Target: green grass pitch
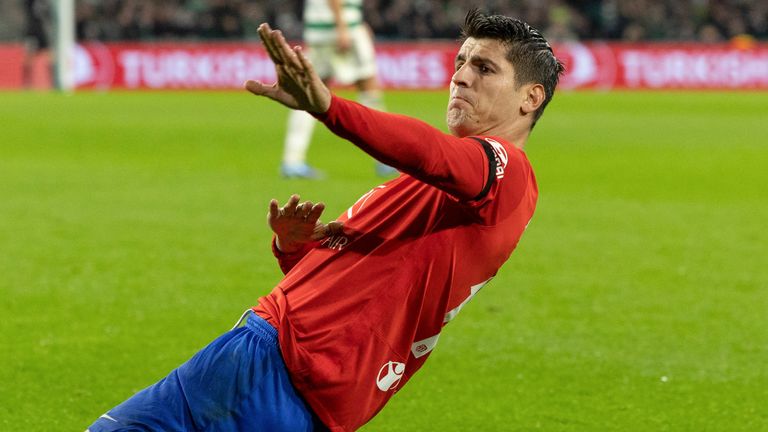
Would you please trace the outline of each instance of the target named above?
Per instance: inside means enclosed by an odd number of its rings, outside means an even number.
[[[532,134],[526,150],[538,176],[540,195],[538,210],[520,245],[498,275],[445,330],[430,361],[364,431],[768,431],[768,93],[600,93],[559,93]],[[163,376],[232,325],[242,311],[274,286],[282,275],[271,257],[265,216],[269,198],[286,199],[292,193],[327,203],[326,218],[336,216],[376,183],[371,159],[319,126],[309,159],[330,176],[325,182],[287,181],[277,176],[286,109],[242,92],[94,93],[77,95],[0,92],[0,431],[80,431],[108,409]],[[443,128],[445,93],[391,92],[385,95],[389,110],[416,116]]]

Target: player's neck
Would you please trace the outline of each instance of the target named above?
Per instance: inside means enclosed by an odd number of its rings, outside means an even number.
[[[524,147],[530,133],[530,129],[529,125],[518,122],[513,123],[508,123],[495,128],[491,128],[481,134],[483,135],[499,137],[512,144],[516,147],[522,150]]]

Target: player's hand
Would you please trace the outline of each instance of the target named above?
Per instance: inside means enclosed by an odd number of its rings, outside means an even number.
[[[289,199],[285,206],[279,207],[278,201],[274,199],[270,200],[267,218],[268,224],[275,234],[277,248],[284,253],[292,253],[298,251],[308,242],[322,239],[329,236],[338,234],[342,232],[343,224],[337,221],[333,221],[327,224],[322,223],[319,218],[325,208],[323,203],[314,204],[308,201],[299,204],[300,197],[294,193]]]
[[[337,33],[338,34],[336,47],[338,53],[343,54],[347,53],[352,47],[352,41],[348,31],[345,26],[345,28],[338,28]]]
[[[278,81],[270,86],[258,81],[248,80],[245,84],[245,88],[253,94],[267,97],[293,109],[304,110],[313,113],[324,113],[329,109],[331,101],[331,95],[330,91],[317,74],[299,46],[290,47],[279,30],[273,30],[267,23],[262,23],[258,29],[258,33],[271,59],[275,65]]]

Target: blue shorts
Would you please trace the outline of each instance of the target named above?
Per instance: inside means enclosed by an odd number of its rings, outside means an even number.
[[[90,428],[89,432],[118,431],[306,431],[327,430],[296,391],[291,382],[279,349],[276,329],[251,311],[245,326],[234,329],[218,338],[162,380],[138,393],[100,417]]]

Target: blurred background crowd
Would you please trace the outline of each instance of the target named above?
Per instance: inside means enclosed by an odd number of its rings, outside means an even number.
[[[597,39],[635,41],[649,41],[664,40],[718,42],[745,35],[760,39],[768,39],[768,0],[440,0],[365,0],[365,16],[379,40],[448,38],[456,39],[458,26],[469,8],[479,6],[485,10],[522,18],[543,31],[549,40]],[[282,29],[291,39],[301,39],[302,0],[76,0],[77,34],[79,40],[147,40],[163,38],[184,39],[227,39],[246,40],[256,38],[257,24],[267,21]],[[50,0],[1,0],[0,5],[0,40],[29,40],[38,45],[45,45],[50,34],[52,8]]]

